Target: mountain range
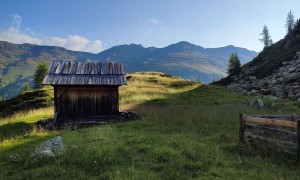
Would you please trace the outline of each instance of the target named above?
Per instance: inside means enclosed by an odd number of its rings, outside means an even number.
[[[258,53],[243,48],[237,47],[231,45],[218,48],[204,48],[184,41],[162,48],[150,47],[146,48],[141,45],[133,44],[116,46],[96,54],[86,52],[72,51],[61,47],[51,46],[44,46],[28,44],[15,44],[3,41],[0,41],[0,96],[6,99],[14,96],[20,92],[27,82],[32,86],[32,76],[38,64],[43,63],[50,64],[52,60],[101,61],[114,61],[125,62],[126,72],[147,71],[158,71],[192,80],[200,80],[205,83],[211,82],[213,79],[217,79],[227,76],[226,72],[229,55],[234,52],[238,54],[242,64],[248,62],[254,58]]]

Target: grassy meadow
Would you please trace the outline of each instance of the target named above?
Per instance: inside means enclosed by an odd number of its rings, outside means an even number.
[[[0,105],[10,112],[7,116],[1,108],[0,131],[0,179],[299,179],[300,172],[299,168],[295,163],[295,156],[289,154],[277,152],[275,147],[271,149],[264,149],[259,146],[243,145],[239,144],[238,131],[238,116],[240,112],[248,114],[300,114],[299,103],[280,100],[264,99],[266,106],[260,109],[250,108],[247,104],[249,98],[239,93],[233,92],[221,87],[206,85],[187,81],[161,73],[136,73],[128,75],[128,85],[120,87],[120,108],[132,110],[138,112],[143,118],[134,121],[114,123],[105,125],[73,130],[69,127],[51,132],[39,128],[34,125],[37,121],[53,117],[53,103],[48,99],[53,99],[51,87],[43,90],[43,97],[30,96],[26,100],[36,105],[36,101],[42,102],[42,108],[20,106],[19,111],[14,110],[9,111],[14,102],[1,102]],[[37,145],[57,135],[62,136],[66,149],[63,154],[54,158],[35,159],[29,158],[29,153],[33,151]],[[11,153],[19,153],[23,158],[23,162],[9,162],[6,157]],[[18,98],[29,94],[25,93]]]

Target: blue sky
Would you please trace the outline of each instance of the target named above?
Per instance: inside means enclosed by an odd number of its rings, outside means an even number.
[[[258,51],[262,50],[263,46],[258,40],[264,24],[268,26],[273,43],[283,38],[286,32],[285,25],[285,21],[288,11],[292,10],[296,21],[300,16],[300,0],[254,0],[250,1],[236,0],[153,0],[149,1],[143,0],[85,0],[25,0],[0,0],[0,40],[4,40],[15,43],[27,43],[47,45],[55,45],[65,47],[68,49],[92,52],[97,53],[116,45],[136,43],[148,47],[152,46],[159,47],[164,47],[170,44],[182,41],[188,41],[194,44],[206,47],[219,47],[232,45]]]

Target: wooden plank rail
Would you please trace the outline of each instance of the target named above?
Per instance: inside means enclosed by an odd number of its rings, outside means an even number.
[[[296,115],[282,116],[267,115],[261,116],[255,115],[251,116],[243,114],[239,114],[239,119],[240,129],[239,133],[240,137],[240,142],[243,143],[247,140],[256,140],[265,141],[272,144],[282,147],[292,149],[296,149],[297,157],[297,162],[300,166],[300,117]],[[272,137],[282,138],[280,139],[275,139],[268,137],[264,137],[264,135],[272,135]],[[286,127],[280,129],[278,127]],[[255,130],[252,132],[248,131],[250,130]],[[258,133],[258,135],[253,133]]]
[[[274,125],[279,126],[292,127],[296,128],[297,126],[297,122],[295,121],[278,120],[277,120],[265,118],[255,117],[247,116],[243,115],[243,117],[246,123],[247,122],[251,122],[265,124]]]
[[[254,124],[245,124],[245,128],[251,129],[255,129],[260,131],[264,133],[266,132],[269,133],[273,133],[277,135],[281,135],[288,136],[288,137],[296,139],[297,135],[297,133],[296,132],[284,130],[278,129],[267,127],[262,126]]]
[[[298,148],[297,147],[297,144],[295,143],[283,141],[278,140],[270,138],[262,137],[264,136],[255,135],[249,132],[246,132],[245,134],[245,138],[250,139],[256,139],[269,142],[270,143],[277,145],[281,147],[289,148],[294,149]]]

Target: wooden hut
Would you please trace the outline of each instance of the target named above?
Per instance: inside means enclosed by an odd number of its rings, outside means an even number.
[[[55,123],[78,122],[85,122],[99,120],[103,119],[105,117],[117,116],[119,112],[119,96],[118,87],[127,84],[126,76],[123,63],[118,63],[106,62],[108,63],[94,62],[53,61],[43,81],[43,85],[52,85],[54,89]]]

